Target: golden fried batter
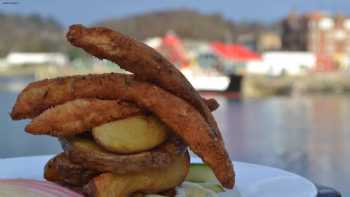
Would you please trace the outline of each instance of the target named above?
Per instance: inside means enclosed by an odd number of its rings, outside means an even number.
[[[35,82],[30,84],[22,91],[18,97],[15,105],[11,114],[13,118],[34,117],[44,110],[56,105],[79,98],[119,99],[132,102],[156,115],[161,120],[187,143],[195,153],[199,155],[213,170],[218,178],[225,187],[232,188],[234,184],[234,174],[232,164],[221,139],[212,136],[208,124],[198,111],[185,101],[152,84],[136,80],[133,76],[112,73],[106,74],[69,77],[46,80]]]
[[[69,30],[66,36],[73,46],[82,48],[87,52],[101,59],[107,59],[117,64],[121,67],[135,74],[137,78],[151,82],[162,88],[163,88],[184,99],[197,108],[209,124],[211,134],[214,137],[222,138],[216,122],[210,111],[198,93],[189,82],[176,67],[172,65],[169,61],[152,48],[144,44],[122,34],[103,27],[87,28],[82,25],[72,25]]]
[[[219,108],[219,104],[216,100],[212,98],[208,99],[205,99],[203,98],[204,101],[210,110],[210,111],[214,111]]]
[[[26,131],[32,134],[48,134],[52,136],[70,136],[84,132],[92,128],[105,123],[115,120],[138,114],[142,111],[134,104],[127,102],[115,100],[87,99],[77,99],[48,109],[33,119],[26,127]]]
[[[68,158],[64,153],[60,153],[48,161],[45,166],[44,173],[44,178],[49,181],[68,184],[72,186],[83,186],[89,182],[93,177],[94,177],[101,173],[99,172],[85,168],[80,165],[71,162]]]
[[[175,137],[172,137],[162,144],[150,150],[138,153],[130,154],[118,154],[112,153],[98,146],[93,140],[89,139],[73,137],[74,138],[60,138],[60,142],[64,150],[70,161],[80,165],[87,169],[102,172],[112,172],[118,174],[125,174],[145,171],[146,170],[163,168],[171,164],[177,156],[182,155],[186,152],[187,146],[179,139]]]

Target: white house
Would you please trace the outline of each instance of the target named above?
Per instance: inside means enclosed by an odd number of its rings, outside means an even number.
[[[260,61],[249,62],[247,65],[247,72],[250,73],[257,74],[280,75],[284,74],[293,75],[300,75],[313,68],[316,66],[316,57],[314,53],[308,52],[299,52],[283,51],[278,52],[266,52],[262,54],[262,60]]]
[[[64,54],[60,53],[32,53],[16,52],[12,52],[14,53],[9,53],[5,59],[6,64],[9,66],[24,65],[28,64],[32,65],[39,64],[50,64],[60,66],[66,65],[68,63],[68,59]]]

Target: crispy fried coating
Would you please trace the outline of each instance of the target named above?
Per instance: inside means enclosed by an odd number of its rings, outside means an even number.
[[[58,137],[75,135],[86,131],[92,128],[111,121],[124,118],[141,113],[141,109],[132,103],[118,100],[85,99],[77,99],[72,101],[69,101],[63,104],[55,106],[46,110],[37,116],[26,126],[25,130],[29,133],[38,135],[39,134],[47,134]],[[206,101],[211,108],[216,109],[216,101],[213,99]]]
[[[11,114],[14,117],[34,117],[42,111],[48,108],[75,99],[82,98],[118,99],[132,102],[154,114],[170,128],[190,146],[192,150],[204,160],[207,164],[211,166],[217,177],[225,187],[232,188],[234,184],[234,173],[231,161],[225,149],[223,141],[219,138],[212,136],[210,129],[206,121],[196,109],[185,101],[150,83],[137,81],[132,75],[125,75],[112,73],[106,74],[79,76],[52,79],[35,82],[30,84],[22,91],[18,97],[15,105]]]
[[[198,92],[193,87],[180,71],[165,58],[155,50],[144,44],[122,34],[103,27],[87,28],[82,25],[72,25],[69,30],[66,36],[73,46],[79,47],[98,58],[103,59],[107,59],[117,64],[121,67],[135,74],[137,78],[151,82],[162,88],[163,88],[191,103],[202,114],[209,125],[211,134],[214,137],[222,138],[216,122],[213,116],[207,106],[203,101]]]
[[[47,109],[66,102],[71,101],[77,98],[85,98],[83,97],[75,96],[75,90],[69,88],[84,88],[89,84],[79,83],[79,87],[76,85],[72,86],[72,82],[79,78],[84,79],[86,76],[71,76],[52,79],[47,79],[39,81],[33,82],[26,86],[22,91],[17,98],[16,102],[12,109],[10,115],[13,120],[17,120],[29,118],[34,118]],[[113,73],[104,75],[107,81],[109,78],[113,78],[113,76],[118,76],[118,79],[114,79],[121,83],[126,82],[135,78],[131,75],[125,75]],[[110,95],[108,95],[108,89],[99,91],[105,93],[101,95],[92,96],[92,98],[109,99],[115,99],[117,94],[121,99],[122,94],[117,93]],[[203,99],[204,101],[212,111],[216,110],[220,106],[215,99]],[[117,89],[121,85],[115,84],[119,86],[113,89]],[[39,101],[44,101],[46,102],[41,104]],[[105,87],[101,82],[100,86]],[[106,95],[107,97],[104,98],[103,95]],[[102,79],[104,77],[101,75]]]
[[[203,98],[204,101],[210,110],[210,111],[214,111],[219,108],[220,105],[219,104],[214,98],[206,99]]]
[[[112,172],[116,174],[124,174],[140,172],[153,169],[163,168],[171,164],[177,156],[182,155],[186,152],[187,146],[178,138],[172,137],[162,144],[153,149],[139,153],[129,154],[117,154],[109,152],[96,144],[93,140],[73,137],[74,138],[60,138],[60,142],[66,155],[68,156],[69,160],[82,166],[87,169],[102,172]]]
[[[33,119],[26,127],[26,131],[32,134],[48,134],[52,136],[70,136],[84,132],[96,126],[115,120],[124,118],[141,113],[141,109],[132,103],[118,100],[106,100],[96,99],[78,99],[61,104],[48,109]]]
[[[163,168],[152,169],[143,171],[138,173],[132,173],[124,175],[117,174],[113,173],[104,173],[92,179],[84,188],[84,192],[87,196],[92,197],[122,197],[135,196],[132,194],[138,193],[152,194],[165,191],[171,189],[180,185],[184,181],[189,170],[190,164],[190,160],[189,153],[185,151],[185,153],[176,157],[172,163],[167,166]],[[139,197],[140,195],[136,195]]]
[[[79,193],[83,193],[83,188],[88,182],[101,173],[96,171],[90,170],[85,168],[80,165],[71,162],[64,153],[60,153],[48,161],[45,166],[44,173],[44,178],[48,181],[54,182],[70,189]],[[159,193],[162,195],[169,197],[175,197],[176,193],[175,187],[166,191]],[[136,193],[131,196],[134,197],[144,197],[145,195],[141,193]]]
[[[48,181],[54,182],[62,186],[70,189],[79,193],[83,194],[83,187],[91,180],[95,177],[102,173],[90,170],[85,168],[80,165],[72,163],[67,157],[64,153],[60,153],[48,161],[45,166],[44,173],[44,178]],[[173,197],[177,194],[175,188],[171,188],[158,194],[169,197]],[[142,193],[136,193],[131,195],[133,197],[143,197],[146,195]]]
[[[97,176],[100,172],[92,170],[87,169],[78,164],[72,163],[64,153],[60,153],[48,161],[46,165],[45,164],[44,174],[44,178],[49,181],[53,182],[62,183],[68,184],[72,186],[83,186],[89,182],[93,177]]]

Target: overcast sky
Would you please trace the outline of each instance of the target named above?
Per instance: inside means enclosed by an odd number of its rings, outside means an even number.
[[[286,15],[291,10],[302,12],[313,10],[325,10],[332,13],[337,12],[350,15],[350,0],[126,0],[122,1],[118,0],[0,0],[0,12],[8,12],[24,14],[37,13],[46,16],[51,16],[55,18],[65,26],[75,23],[91,24],[109,18],[116,18],[131,15],[139,14],[156,10],[190,8],[206,13],[221,13],[225,18],[237,21],[240,20],[251,21],[272,22],[277,20]],[[3,2],[18,2],[15,4],[8,4]]]

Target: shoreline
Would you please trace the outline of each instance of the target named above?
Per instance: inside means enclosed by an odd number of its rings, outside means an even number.
[[[302,76],[289,76],[273,77],[258,75],[247,75],[244,79],[242,85],[242,96],[247,98],[277,96],[286,96],[309,95],[350,95],[350,73],[315,73],[311,74]]]
[[[219,91],[199,91],[204,95],[216,95],[234,99],[247,98],[254,98],[276,96],[286,96],[309,95],[350,95],[350,73],[338,72],[331,73],[315,73],[299,76],[276,76],[256,75],[248,74],[244,76],[241,86],[241,92]],[[72,67],[62,67],[46,66],[40,65],[42,66],[28,67],[20,67],[13,69],[0,70],[0,78],[18,78],[18,79],[31,77],[35,80],[40,80],[46,78],[78,74],[112,72],[117,72],[117,69],[98,67],[94,69],[79,69]],[[31,82],[27,80],[21,80],[19,81],[13,80],[9,80],[7,85],[4,80],[0,86],[0,91],[11,89],[19,90],[24,81]],[[11,81],[16,82],[11,85]]]

